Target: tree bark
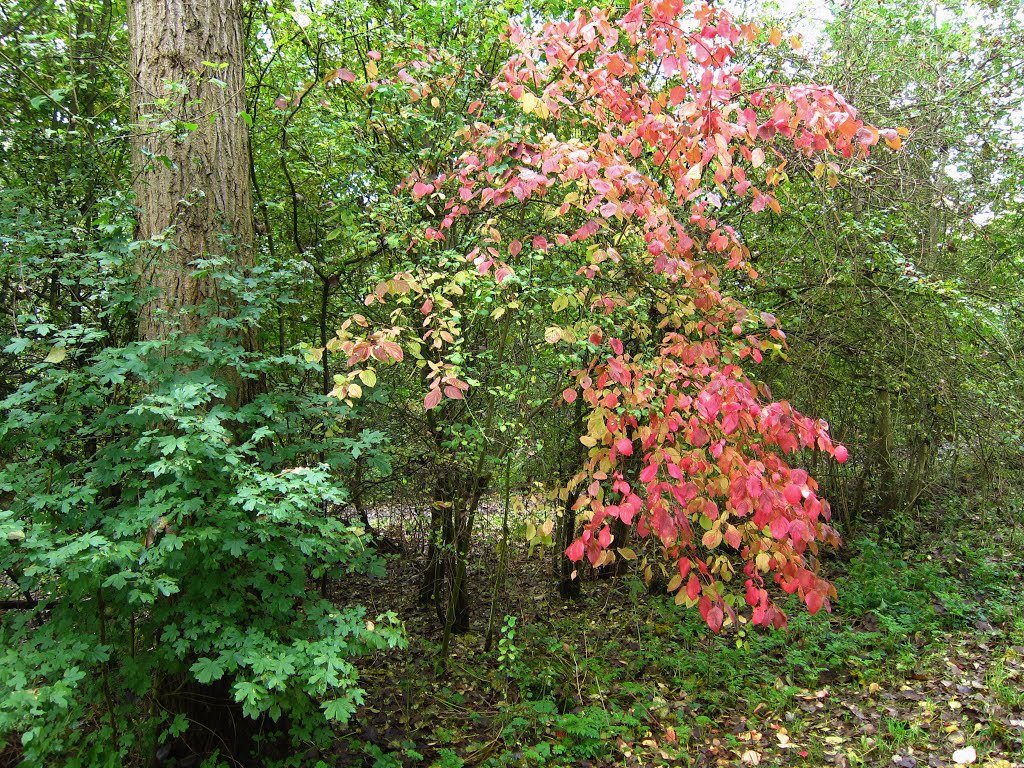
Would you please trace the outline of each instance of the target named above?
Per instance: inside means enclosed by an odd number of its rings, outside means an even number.
[[[176,327],[187,333],[201,329],[204,318],[182,309],[212,302],[216,313],[223,314],[231,307],[231,299],[221,294],[213,277],[196,277],[192,264],[196,259],[220,256],[243,268],[251,265],[253,232],[248,130],[241,113],[245,110],[244,75],[244,33],[240,0],[128,0],[134,126],[133,149],[136,162],[135,196],[138,209],[138,239],[163,243],[142,249],[138,266],[142,290],[155,289],[139,312],[139,337],[144,340],[165,339]]]

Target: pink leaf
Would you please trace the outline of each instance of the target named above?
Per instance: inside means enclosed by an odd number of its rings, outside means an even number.
[[[632,441],[627,438],[618,439],[615,444],[616,448],[620,454],[628,456],[633,454],[633,446]]]
[[[431,184],[425,183],[421,181],[417,181],[414,185],[412,191],[414,198],[418,200],[434,191],[434,186]]]
[[[722,608],[716,605],[709,610],[707,616],[707,624],[712,631],[716,633],[721,630],[724,620],[724,614]]]
[[[430,410],[437,406],[441,400],[442,394],[441,390],[438,388],[434,388],[424,397],[424,406],[425,410]]]
[[[566,388],[562,394],[563,398],[567,403],[572,404],[577,398],[577,391],[572,388]]]

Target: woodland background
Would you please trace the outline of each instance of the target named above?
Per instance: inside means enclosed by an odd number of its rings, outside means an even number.
[[[617,292],[615,312],[591,319],[578,278],[592,252],[583,243],[549,251],[531,239],[509,283],[466,264],[465,253],[489,237],[554,237],[565,215],[524,205],[443,225],[442,174],[453,174],[467,146],[488,147],[484,123],[588,142],[595,131],[579,111],[558,114],[494,87],[513,51],[509,20],[531,28],[576,13],[564,2],[274,2],[124,3],[119,0],[12,0],[0,12],[0,557],[0,765],[530,765],[1020,765],[1024,751],[1024,602],[1021,598],[1024,354],[1024,8],[1015,0],[952,4],[919,0],[847,0],[810,13],[758,3],[728,8],[757,26],[735,52],[751,88],[807,81],[835,87],[869,124],[894,131],[860,161],[777,153],[776,208],[726,201],[718,214],[747,248],[756,279],[723,268],[715,284],[786,335],[745,372],[801,412],[826,421],[848,460],[805,449],[794,456],[818,481],[844,545],[820,551],[821,574],[837,587],[829,606],[778,592],[788,630],[756,628],[739,601],[699,604],[658,543],[620,526],[595,568],[564,556],[581,532],[571,483],[593,445],[575,387],[593,349],[568,337],[578,326],[620,336],[637,359],[666,310],[640,256],[605,273]]]

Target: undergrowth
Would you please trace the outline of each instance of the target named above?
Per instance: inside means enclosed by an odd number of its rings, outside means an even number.
[[[468,689],[493,683],[498,702],[492,716],[457,728],[437,719],[417,732],[428,748],[391,750],[389,763],[375,754],[367,765],[485,766],[690,765],[711,740],[738,756],[759,745],[751,739],[770,726],[780,743],[804,738],[796,754],[807,760],[826,759],[829,750],[843,750],[849,764],[878,765],[930,745],[927,727],[938,721],[943,702],[924,694],[913,712],[883,715],[868,735],[849,736],[863,725],[850,712],[861,712],[877,696],[906,687],[904,682],[929,678],[957,638],[977,639],[994,660],[983,678],[995,704],[1009,710],[1024,706],[1013,648],[1024,640],[1021,599],[1013,587],[1022,562],[993,526],[968,524],[963,502],[956,503],[963,533],[923,539],[918,546],[861,538],[848,543],[842,557],[826,566],[839,594],[831,613],[808,614],[794,601],[786,607],[791,619],[787,632],[766,632],[741,623],[713,636],[695,612],[678,609],[669,595],[648,595],[640,579],[628,575],[602,594],[547,620],[506,617],[503,634],[485,671],[479,658],[454,657],[447,675]],[[993,721],[976,726],[971,736],[980,756],[1001,757],[1018,742]],[[831,731],[810,734],[827,701],[855,695],[862,705],[848,704]]]

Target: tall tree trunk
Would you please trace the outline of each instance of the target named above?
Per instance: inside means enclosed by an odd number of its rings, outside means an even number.
[[[139,338],[163,339],[176,327],[190,333],[202,327],[202,318],[180,310],[211,302],[223,312],[230,308],[231,300],[219,294],[215,279],[195,276],[191,264],[199,257],[226,256],[242,268],[251,265],[253,232],[248,130],[241,113],[245,110],[244,75],[244,35],[240,0],[128,0],[135,133],[133,148],[138,167],[134,187],[138,209],[138,239],[162,239],[169,246],[144,249],[138,267],[143,289],[152,288],[158,292],[139,311]]]

